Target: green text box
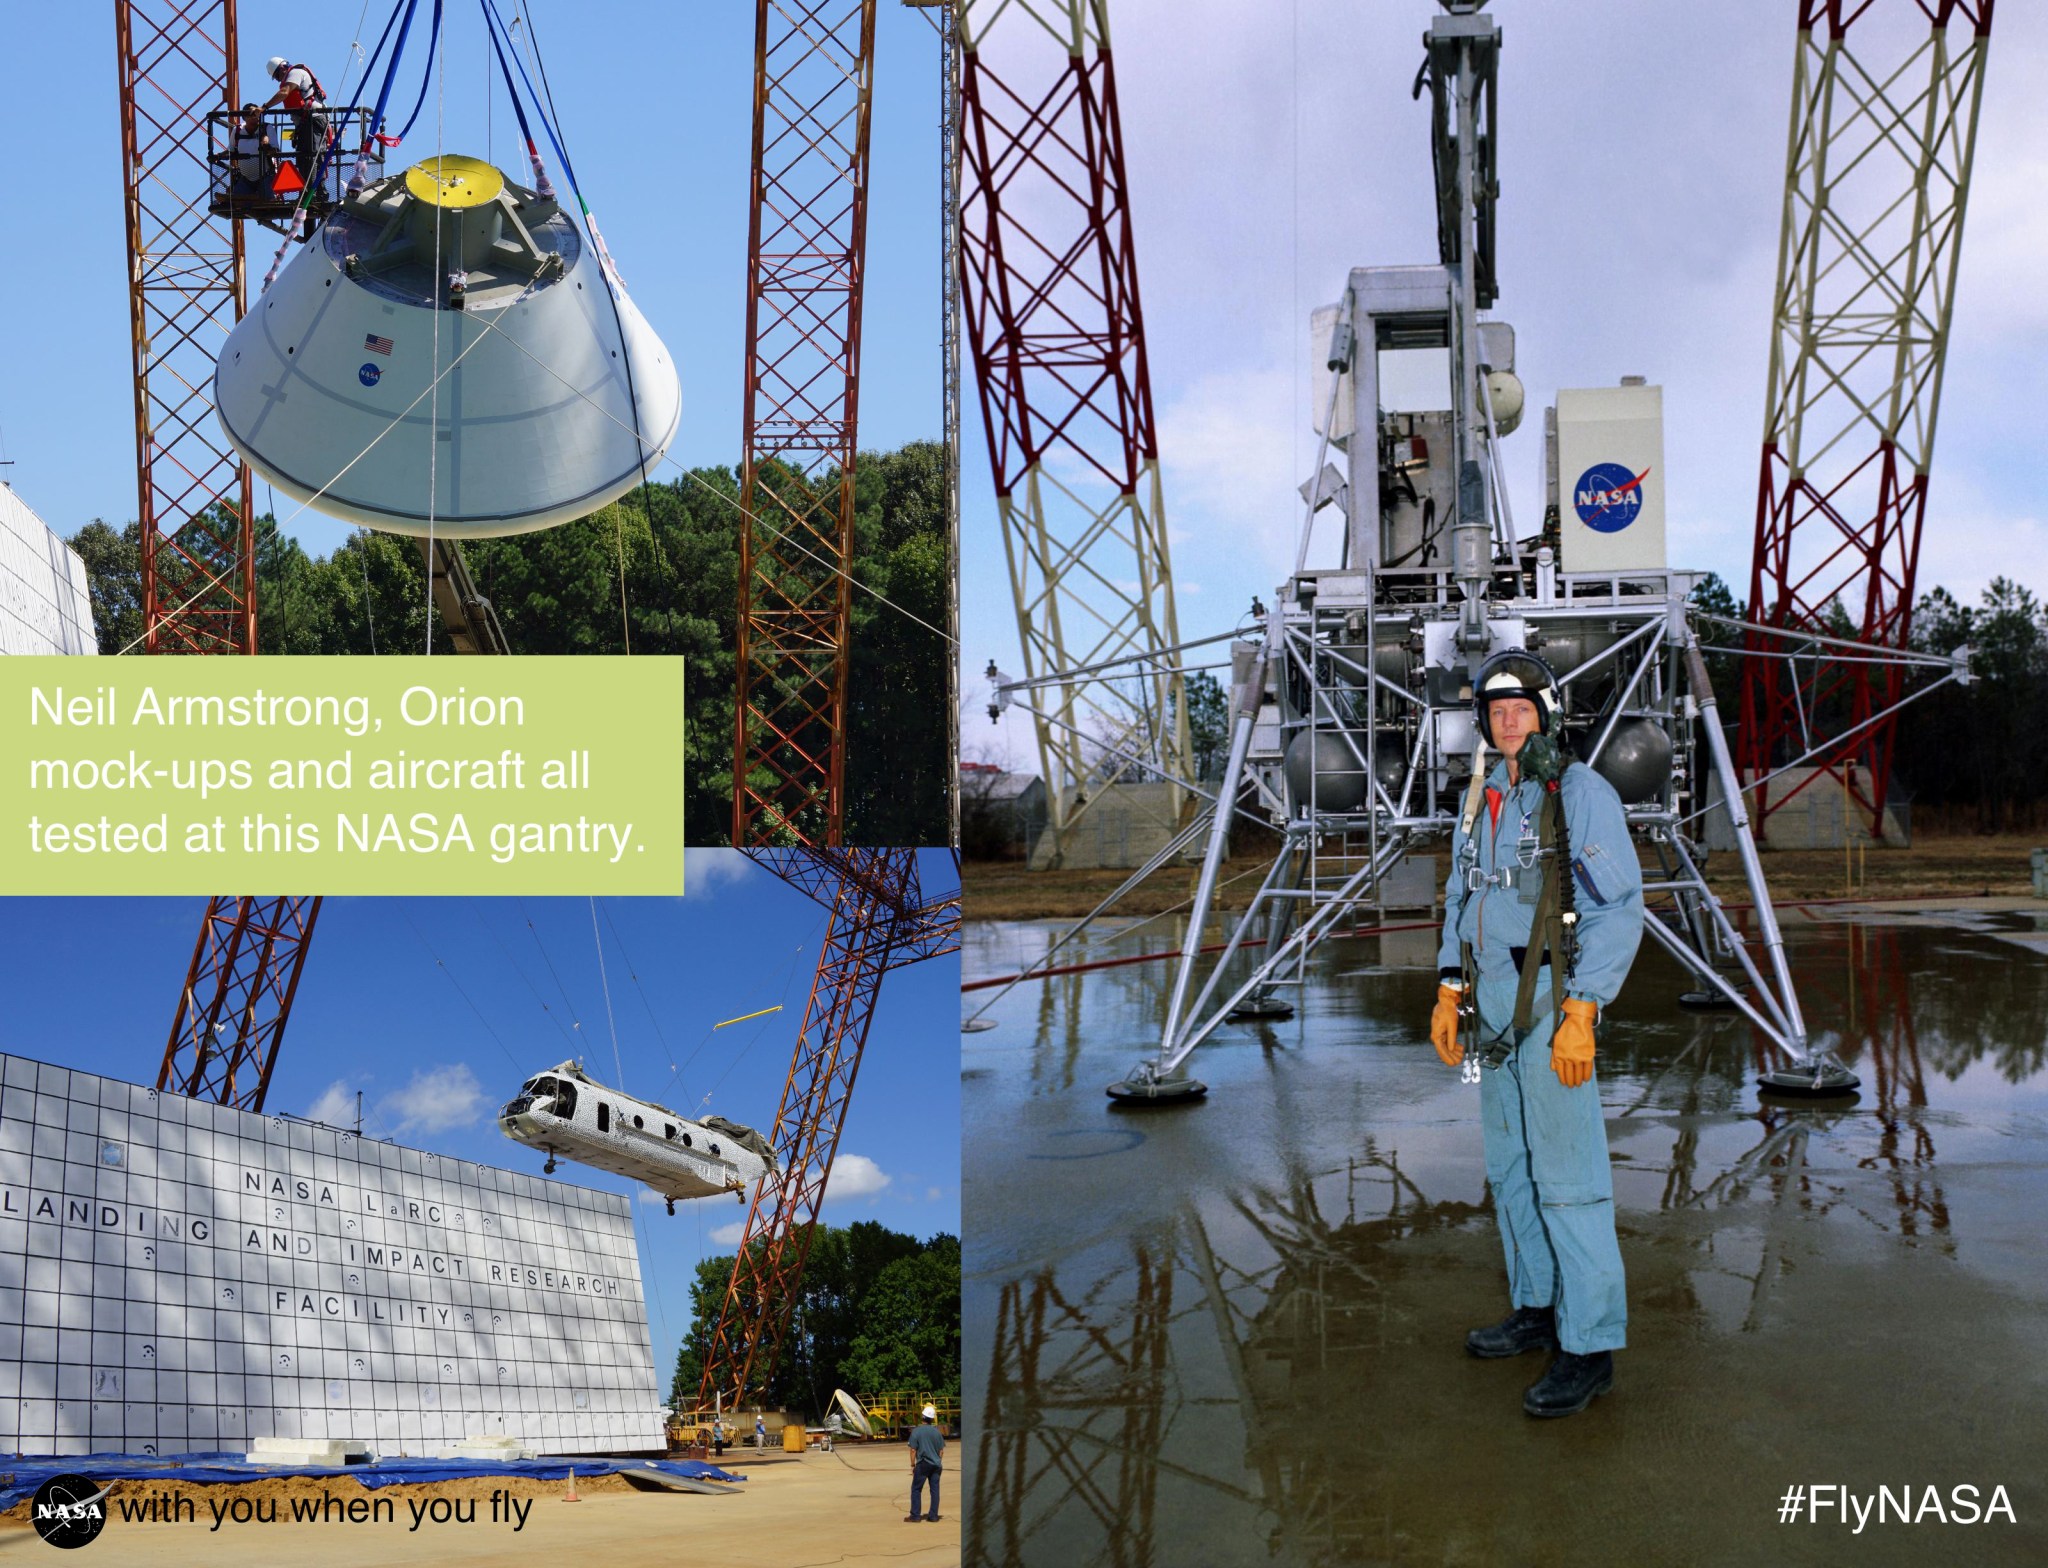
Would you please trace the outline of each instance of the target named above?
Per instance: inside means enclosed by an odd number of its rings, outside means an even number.
[[[0,659],[0,891],[10,894],[680,894],[683,880],[684,661],[679,657],[494,659],[301,657],[120,659],[28,656]]]

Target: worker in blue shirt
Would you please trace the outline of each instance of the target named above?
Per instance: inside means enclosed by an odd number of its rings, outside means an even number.
[[[911,1430],[908,1441],[912,1452],[912,1477],[910,1511],[905,1522],[940,1522],[940,1484],[945,1438],[937,1426],[935,1406],[928,1404],[922,1408],[922,1422]],[[920,1515],[921,1493],[929,1485],[929,1511]]]
[[[1613,1386],[1613,1352],[1626,1344],[1625,1279],[1614,1226],[1611,1172],[1594,1064],[1596,1022],[1621,989],[1641,939],[1644,912],[1640,869],[1617,792],[1590,767],[1565,760],[1558,747],[1561,713],[1555,676],[1543,659],[1515,648],[1485,660],[1474,687],[1479,730],[1504,759],[1481,779],[1476,771],[1454,831],[1431,1041],[1446,1065],[1462,1065],[1480,1081],[1486,1167],[1505,1253],[1512,1312],[1502,1322],[1470,1332],[1466,1349],[1478,1357],[1509,1357],[1539,1346],[1559,1351],[1545,1375],[1524,1394],[1524,1411],[1540,1418],[1575,1414]]]

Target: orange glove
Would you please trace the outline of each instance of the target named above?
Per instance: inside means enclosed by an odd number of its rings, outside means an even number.
[[[1440,982],[1436,1003],[1431,1016],[1430,1031],[1431,1042],[1441,1060],[1448,1066],[1459,1066],[1463,1057],[1463,1049],[1458,1037],[1458,1008],[1463,995],[1463,987]]]
[[[1561,1083],[1568,1088],[1581,1086],[1590,1080],[1595,1053],[1594,1027],[1598,1014],[1598,1004],[1584,999],[1568,998],[1562,1004],[1562,1017],[1554,1033],[1551,1065]]]

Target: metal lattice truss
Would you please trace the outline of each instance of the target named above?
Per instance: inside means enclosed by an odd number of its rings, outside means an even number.
[[[1012,585],[1026,680],[1147,656],[1112,673],[1080,674],[1050,690],[1034,721],[1057,846],[1102,786],[1122,780],[1189,776],[1186,709],[1169,652],[1179,639],[1106,9],[1099,0],[970,0],[960,6],[964,182],[961,223],[961,284]]]
[[[116,0],[125,220],[127,242],[146,646],[150,652],[253,653],[256,648],[255,565],[250,472],[227,444],[214,417],[211,383],[217,349],[243,311],[246,263],[239,223],[210,216],[206,116],[237,103],[236,5],[230,0]]]
[[[1830,631],[1894,649],[1906,646],[1994,0],[1891,0],[1889,13],[1865,20],[1878,0],[1802,0],[1749,607],[1750,618],[1777,628]],[[1823,756],[1824,766],[1771,798],[1757,790],[1758,821],[1815,780],[1831,775],[1852,789],[1881,835],[1894,726],[1864,722],[1898,700],[1903,674],[1897,666],[1824,664],[1804,679],[1771,661],[1753,661],[1745,668],[1740,759],[1751,780],[1767,772],[1819,717],[1860,733]]]
[[[1275,1455],[1295,1417],[1292,1406],[1275,1407],[1273,1379],[1296,1369],[1306,1383],[1377,1327],[1377,1316],[1313,1304],[1302,1312],[1297,1277],[1356,1272],[1356,1262],[1320,1212],[1313,1184],[1296,1176],[1287,1192],[1230,1199],[1259,1256],[1249,1267],[1218,1256],[1201,1213],[1190,1203],[1103,1270],[1049,1267],[1001,1286],[979,1433],[966,1561],[994,1565],[1040,1560],[1054,1542],[1074,1564],[1146,1564],[1161,1561],[1160,1525],[1174,1531],[1177,1510],[1196,1497],[1237,1526],[1248,1512],[1285,1562],[1333,1561],[1318,1545],[1344,1531],[1343,1504],[1326,1489],[1309,1486]],[[1204,1362],[1212,1335],[1233,1397],[1198,1394],[1212,1382]]]
[[[157,1080],[157,1089],[255,1112],[261,1112],[320,907],[319,897],[215,898],[208,903]]]
[[[862,293],[876,0],[758,0],[747,319],[732,843],[838,844],[842,829]]]
[[[756,1187],[725,1298],[709,1339],[700,1393],[702,1407],[732,1409],[768,1384],[789,1328],[883,975],[904,963],[959,950],[959,894],[925,903],[914,849],[815,850],[778,848],[753,851],[753,859],[828,908],[830,917],[792,1062],[770,1136],[775,1164]]]
[[[1451,834],[1466,786],[1447,761],[1469,743],[1469,698],[1433,691],[1427,680],[1395,681],[1360,655],[1380,645],[1381,610],[1369,591],[1350,596],[1328,581],[1313,599],[1283,592],[1261,639],[1233,649],[1229,752],[1220,786],[1184,828],[1039,958],[976,1008],[977,1019],[1016,985],[1048,970],[1061,950],[1176,854],[1200,842],[1203,856],[1154,1053],[1128,1081],[1163,1085],[1185,1076],[1193,1053],[1227,1023],[1290,1011],[1283,994],[1306,983],[1312,958],[1326,939],[1385,912],[1389,880],[1409,855],[1433,853]],[[1697,631],[1685,607],[1692,575],[1648,570],[1624,577],[1560,574],[1547,598],[1515,601],[1514,641],[1589,651],[1558,672],[1566,715],[1584,734],[1586,760],[1597,766],[1610,744],[1668,746],[1672,770],[1657,789],[1628,805],[1628,825],[1660,869],[1644,881],[1651,914],[1644,928],[1702,987],[1742,1014],[1787,1070],[1827,1075],[1840,1068],[1827,1041],[1811,1041]],[[1811,638],[1702,615],[1700,621],[1765,636],[1772,656],[1789,664],[1821,653],[1846,663],[1918,669],[1916,687],[1868,722],[1889,722],[1899,708],[1970,676],[1968,648],[1947,659],[1840,641],[1815,650]],[[1245,908],[1215,947],[1212,928],[1232,815],[1264,816],[1282,839]],[[1710,815],[1716,815],[1742,866],[1753,919],[1740,924],[1704,875]],[[1437,572],[1431,623],[1448,631],[1458,612],[1452,574]],[[1405,636],[1415,610],[1397,605],[1391,617]],[[1825,741],[1784,766],[1808,766]]]

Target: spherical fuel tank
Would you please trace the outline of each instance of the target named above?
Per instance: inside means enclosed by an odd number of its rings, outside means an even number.
[[[1283,765],[1293,801],[1305,807],[1310,801],[1311,781],[1314,788],[1314,805],[1320,813],[1343,815],[1354,814],[1366,808],[1369,793],[1359,757],[1342,735],[1330,730],[1300,731],[1288,742]],[[1382,730],[1375,745],[1375,769],[1384,788],[1397,789],[1406,764],[1399,732]],[[1353,735],[1360,754],[1366,749],[1363,735]]]
[[[535,531],[583,517],[637,485],[665,452],[680,419],[680,388],[674,361],[580,226],[550,198],[514,183],[482,160],[445,155],[375,182],[337,208],[230,333],[218,355],[213,394],[230,444],[276,489],[327,514],[397,534],[480,537]]]
[[[1664,728],[1652,719],[1638,718],[1619,722],[1593,768],[1612,785],[1625,804],[1636,805],[1659,797],[1671,775],[1673,745]]]

